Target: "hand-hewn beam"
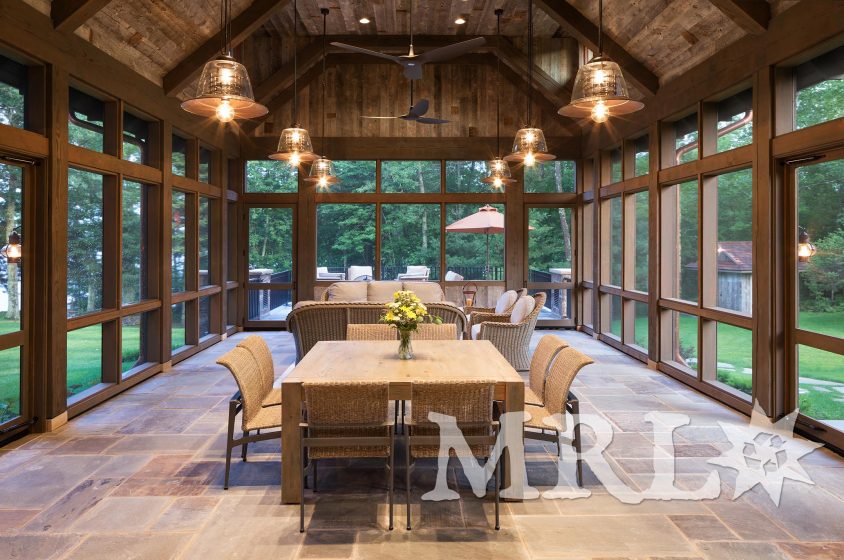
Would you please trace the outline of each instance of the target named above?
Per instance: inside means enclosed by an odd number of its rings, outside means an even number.
[[[221,39],[221,33],[218,32],[195,50],[184,58],[163,77],[163,87],[166,95],[170,95],[182,89],[196,72],[200,70],[203,65],[220,51]],[[273,14],[287,5],[290,0],[253,0],[252,4],[231,21],[231,38],[232,46],[237,46],[256,30],[264,24]]]
[[[765,0],[710,0],[710,2],[735,23],[744,30],[750,34],[757,35],[766,31],[770,17],[770,4]]]
[[[598,27],[565,0],[552,1],[548,0],[537,0],[538,7],[555,21],[566,32],[592,51],[597,51],[598,37]],[[659,78],[643,64],[627,52],[625,48],[614,41],[605,34],[603,40],[604,52],[620,65],[626,77],[640,90],[646,94],[655,94],[659,87]]]
[[[108,4],[111,0],[54,0],[51,4],[51,18],[55,29],[62,31],[74,31]]]
[[[541,68],[534,64],[533,71],[533,88],[558,108],[568,103],[571,95],[571,87],[567,84],[561,84]],[[521,77],[523,81],[528,82],[529,76],[528,57],[507,39],[503,38],[497,45],[496,51],[502,63]]]

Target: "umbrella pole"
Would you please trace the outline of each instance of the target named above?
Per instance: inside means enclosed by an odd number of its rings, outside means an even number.
[[[490,240],[489,233],[486,233],[486,263],[485,278],[490,281]]]

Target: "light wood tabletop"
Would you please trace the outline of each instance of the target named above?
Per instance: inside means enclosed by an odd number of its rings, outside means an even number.
[[[282,503],[299,503],[299,487],[302,483],[302,464],[299,423],[301,419],[302,384],[323,381],[381,381],[390,383],[390,400],[410,400],[413,381],[489,380],[495,382],[495,398],[503,402],[504,411],[524,410],[524,380],[489,341],[413,341],[414,360],[398,360],[398,341],[325,341],[317,343],[303,358],[282,382],[283,419],[282,424]],[[505,454],[505,473],[509,473],[508,456]]]

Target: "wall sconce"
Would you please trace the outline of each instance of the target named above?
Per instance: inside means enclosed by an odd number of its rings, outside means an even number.
[[[0,254],[7,259],[7,263],[11,264],[15,264],[20,262],[22,255],[22,251],[21,238],[17,231],[12,231],[8,238],[8,244],[0,250]]]
[[[806,230],[802,229],[800,231],[797,250],[798,262],[808,262],[812,256],[814,256],[817,252],[816,248],[810,241],[809,235]]]

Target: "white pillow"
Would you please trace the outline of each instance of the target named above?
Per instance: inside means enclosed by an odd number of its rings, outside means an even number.
[[[472,326],[471,331],[471,337],[473,340],[477,340],[480,331],[481,325],[482,324],[477,324]]]
[[[522,296],[516,303],[510,315],[510,322],[514,324],[520,323],[528,317],[534,309],[536,303],[534,298],[530,296]]]
[[[508,290],[503,293],[498,299],[495,308],[495,313],[498,314],[504,313],[516,302],[518,295],[515,290]]]

